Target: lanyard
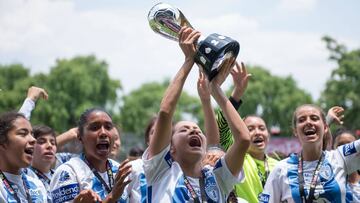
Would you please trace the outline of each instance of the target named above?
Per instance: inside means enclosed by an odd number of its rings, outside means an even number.
[[[314,194],[319,172],[324,158],[324,152],[319,159],[311,180],[309,194],[307,199],[306,197],[304,187],[305,184],[303,174],[303,163],[302,152],[301,155],[298,156],[298,173],[299,187],[300,195],[301,199],[305,200],[306,203],[311,203],[314,198]]]
[[[98,172],[88,161],[83,154],[82,157],[83,161],[87,164],[92,171],[93,173],[102,184],[105,188],[108,194],[109,193],[110,193],[112,189],[114,179],[113,178],[113,174],[111,164],[108,160],[106,162],[107,172],[109,184],[108,186],[106,183]]]
[[[38,178],[44,182],[46,182],[49,186],[50,184],[50,179],[44,174],[42,172],[31,166],[30,168],[38,177]],[[52,174],[54,173],[53,170],[50,170],[51,175]]]
[[[21,201],[17,194],[14,190],[10,183],[7,179],[3,172],[0,169],[0,177],[4,184],[8,192],[14,197],[17,202],[21,203]],[[25,175],[23,173],[21,174],[22,178],[23,184],[26,194],[27,201],[30,203],[32,203],[32,200],[29,191],[29,187],[27,183]]]
[[[257,162],[255,162],[257,167],[258,175],[262,184],[263,188],[264,188],[266,181],[269,175],[270,171],[268,163],[267,157],[265,154],[264,163],[265,172],[264,176],[261,172],[259,165],[258,166]]]
[[[190,193],[192,198],[193,198],[195,203],[200,203],[201,201],[200,202],[199,198],[187,177],[184,174],[184,181],[185,185]],[[202,177],[200,179],[200,184],[201,196],[202,202],[206,202],[205,186],[204,181],[204,174],[202,174]]]

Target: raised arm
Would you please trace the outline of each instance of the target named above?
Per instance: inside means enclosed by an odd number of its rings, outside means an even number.
[[[236,110],[238,110],[242,102],[240,98],[241,98],[245,91],[247,87],[248,81],[252,74],[248,74],[245,66],[243,62],[241,62],[241,66],[238,62],[234,63],[236,64],[230,72],[232,77],[233,81],[234,88],[231,95],[229,99],[232,104]],[[220,145],[226,150],[233,144],[234,140],[230,129],[226,119],[224,116],[222,111],[221,110],[217,112],[217,123],[219,127],[220,137]]]
[[[248,148],[250,144],[250,139],[249,132],[245,124],[238,113],[233,106],[224,93],[221,89],[215,78],[210,84],[211,93],[214,98],[224,114],[225,117],[228,122],[230,128],[234,139],[234,143],[230,147],[227,152],[225,156],[225,160],[228,167],[231,172],[234,176],[238,176],[242,168],[245,155]]]
[[[150,141],[148,155],[147,159],[149,159],[159,153],[167,146],[170,144],[172,128],[172,118],[176,108],[176,105],[180,96],[186,79],[190,71],[194,64],[194,57],[196,52],[194,43],[200,37],[200,33],[190,28],[181,28],[179,35],[179,44],[185,56],[185,60],[182,66],[168,87],[162,100],[160,105],[160,109],[156,123],[153,137]]]
[[[207,138],[207,142],[208,146],[214,146],[219,145],[219,132],[216,120],[214,111],[211,105],[211,97],[209,87],[209,83],[204,73],[199,70],[199,76],[197,84],[197,88],[200,99],[202,104],[202,108],[204,113],[204,120],[205,134]]]
[[[35,104],[38,99],[41,98],[45,99],[46,100],[48,99],[48,95],[46,91],[42,88],[31,86],[28,90],[27,94],[27,98],[24,101],[19,111],[19,113],[23,113],[27,120],[30,120],[32,110],[35,108]]]
[[[72,128],[65,132],[61,134],[56,137],[57,144],[57,148],[60,149],[66,144],[75,140],[77,140],[78,134],[78,128],[76,127],[74,128]]]
[[[344,115],[343,116],[344,110],[342,107],[338,106],[334,106],[330,108],[327,113],[326,120],[327,124],[330,125],[333,123],[335,123],[339,125],[343,125],[343,121]]]
[[[248,81],[251,76],[251,74],[248,74],[245,66],[243,62],[242,61],[240,66],[240,64],[236,62],[234,67],[231,69],[230,73],[233,79],[234,88],[231,95],[231,98],[237,102],[240,102],[241,98],[245,91],[247,87]]]

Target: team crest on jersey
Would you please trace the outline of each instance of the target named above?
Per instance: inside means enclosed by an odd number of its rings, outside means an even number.
[[[332,177],[333,173],[332,175],[332,169],[330,165],[328,164],[326,164],[322,166],[320,172],[320,176],[325,179],[328,180]]]
[[[205,172],[205,192],[208,198],[215,202],[218,202],[219,200],[219,191],[214,176],[210,176],[210,174],[209,172]]]
[[[59,181],[62,182],[64,182],[70,179],[70,176],[68,172],[66,171],[62,171],[60,175]]]
[[[356,149],[354,143],[350,143],[345,145],[344,144],[343,151],[344,156],[348,156],[352,154],[356,153]]]

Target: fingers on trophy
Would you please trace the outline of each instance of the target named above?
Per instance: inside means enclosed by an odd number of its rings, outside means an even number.
[[[195,58],[195,62],[202,67],[210,82],[217,75],[224,79],[219,80],[223,81],[229,73],[239,52],[240,46],[238,42],[229,37],[214,33],[206,37],[202,36],[199,39],[196,44],[197,52]],[[175,41],[179,41],[179,31],[184,26],[193,28],[189,22],[180,10],[165,3],[158,3],[151,8],[148,14],[148,18],[149,24],[153,31],[167,38]]]

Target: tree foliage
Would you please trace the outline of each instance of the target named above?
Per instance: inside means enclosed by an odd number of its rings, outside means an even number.
[[[329,59],[337,63],[338,67],[332,71],[330,79],[327,81],[325,90],[321,93],[320,102],[324,108],[328,109],[335,105],[339,105],[345,108],[345,113],[344,124],[347,128],[352,129],[360,129],[360,119],[359,115],[360,111],[360,49],[349,51],[348,52],[345,46],[340,44],[336,41],[330,37],[326,36],[323,38],[330,53]]]
[[[288,136],[292,134],[291,125],[292,114],[297,106],[306,103],[311,103],[312,101],[310,94],[299,88],[294,80],[291,76],[286,77],[274,76],[267,70],[259,66],[248,67],[248,72],[252,74],[252,76],[249,81],[247,89],[242,97],[243,103],[240,108],[239,111],[242,116],[253,114],[260,115],[266,122],[269,128],[273,126],[281,127],[281,135]],[[232,87],[228,90],[232,90]]]
[[[93,56],[86,56],[84,57],[76,57],[72,59],[62,59],[57,61],[55,66],[51,70],[49,74],[37,74],[33,76],[29,76],[29,71],[21,65],[0,66],[0,83],[2,91],[0,93],[1,98],[0,103],[1,111],[18,110],[23,101],[26,97],[27,89],[33,85],[46,89],[49,95],[48,101],[44,101],[40,99],[37,103],[35,111],[33,111],[31,120],[32,124],[45,124],[50,126],[60,132],[64,131],[75,126],[80,115],[85,109],[93,107],[101,107],[111,111],[117,99],[116,91],[121,88],[120,81],[110,79],[108,72],[108,65],[103,61],[99,61]]]
[[[145,129],[147,124],[151,117],[157,114],[160,108],[160,103],[167,87],[169,84],[169,80],[165,80],[161,83],[157,82],[152,82],[143,84],[142,86],[126,95],[123,98],[123,105],[120,112],[122,127],[125,132],[134,132],[138,135],[143,135]],[[175,112],[174,121],[179,120],[189,116],[197,119],[203,124],[203,119],[200,114],[201,108],[200,102],[198,98],[191,96],[187,93],[183,91],[181,96],[177,105],[177,111]]]
[[[1,112],[16,110],[20,107],[22,101],[26,96],[27,84],[29,80],[30,75],[29,74],[29,70],[20,64],[14,64],[10,65],[0,65],[0,109]]]
[[[121,88],[120,81],[110,79],[108,72],[108,65],[103,61],[99,61],[93,56],[88,56],[86,57],[76,57],[69,60],[65,59],[57,60],[55,67],[52,68],[44,85],[49,94],[49,100],[41,104],[33,114],[34,122],[42,122],[47,121],[47,124],[58,130],[66,130],[71,127],[75,126],[80,115],[85,109],[93,107],[101,107],[110,111],[117,100],[116,91]]]

